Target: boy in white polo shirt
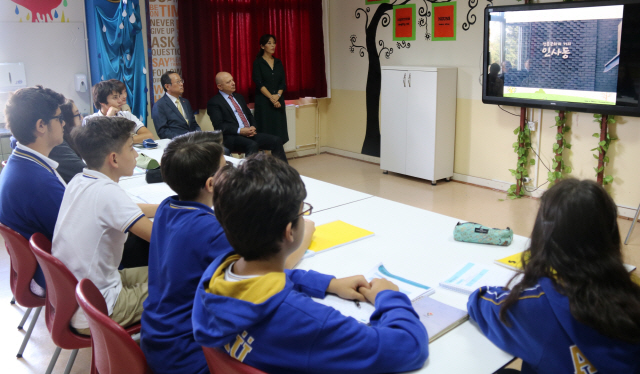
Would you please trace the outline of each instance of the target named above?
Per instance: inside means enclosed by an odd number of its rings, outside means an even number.
[[[102,81],[93,86],[92,93],[94,104],[98,111],[84,118],[83,125],[91,118],[102,116],[112,117],[116,116],[125,118],[134,122],[135,126],[133,132],[133,139],[134,143],[141,143],[146,139],[152,139],[153,135],[137,117],[128,111],[122,110],[120,96],[121,87],[125,84],[114,79],[110,80]],[[119,82],[119,84],[114,83]]]
[[[117,183],[121,177],[132,175],[136,162],[137,153],[133,147],[132,133],[135,126],[133,122],[121,117],[95,117],[86,122],[85,126],[74,129],[72,136],[78,151],[87,164],[87,168],[71,180],[65,192],[54,232],[52,254],[63,262],[78,280],[87,278],[94,282],[104,296],[110,317],[124,327],[140,321],[143,305],[148,293],[147,289],[148,271],[146,266],[117,271],[122,257],[124,244],[130,232],[148,241],[151,235],[152,223],[147,217],[153,217],[158,205],[135,204]],[[79,308],[71,320],[71,326],[83,334],[89,334],[88,322]]]

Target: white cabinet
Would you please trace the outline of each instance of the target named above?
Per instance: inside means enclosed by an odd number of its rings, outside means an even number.
[[[437,180],[453,176],[456,104],[457,68],[423,67],[399,67],[387,66],[382,68],[381,109],[381,149],[380,166],[382,170],[394,172],[429,180],[435,185]]]

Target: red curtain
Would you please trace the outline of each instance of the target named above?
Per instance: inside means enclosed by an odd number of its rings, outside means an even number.
[[[285,99],[296,99],[300,97],[327,97],[322,16],[322,0],[178,0],[178,29],[182,71],[185,87],[184,95],[192,104],[193,108],[205,109],[207,101],[218,92],[215,82],[215,75],[220,71],[228,71],[234,76],[237,91],[246,97],[249,103],[254,101],[256,89],[251,79],[253,63],[260,48],[259,39],[262,34],[275,34],[277,41],[275,56],[281,60],[285,69],[287,89],[284,93]]]

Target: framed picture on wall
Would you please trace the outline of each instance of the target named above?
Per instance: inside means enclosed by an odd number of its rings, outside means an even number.
[[[393,41],[412,41],[416,39],[416,4],[405,4],[407,5],[394,6],[393,13]]]
[[[432,35],[432,41],[456,41],[456,2],[447,2],[445,3],[432,3],[433,8]]]

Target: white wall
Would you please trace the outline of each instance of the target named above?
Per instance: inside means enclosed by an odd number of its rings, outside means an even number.
[[[25,66],[26,77],[28,86],[41,85],[54,90],[75,101],[81,113],[91,113],[89,91],[81,93],[75,91],[75,74],[83,74],[88,75],[85,47],[84,31],[84,23],[45,23],[5,22],[0,24],[0,33],[2,40],[0,51],[0,62],[23,62]]]

